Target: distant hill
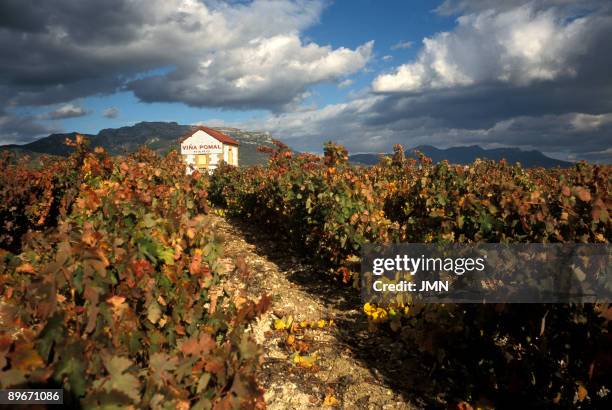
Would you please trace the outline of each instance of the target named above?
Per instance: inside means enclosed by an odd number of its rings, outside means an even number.
[[[179,149],[179,139],[193,129],[192,125],[181,125],[175,122],[141,122],[131,126],[103,129],[97,135],[81,134],[91,139],[93,146],[101,146],[114,155],[134,152],[139,146],[144,145],[162,154],[174,148]],[[538,151],[525,151],[515,148],[484,149],[478,146],[463,146],[441,149],[426,144],[408,151],[409,153],[416,149],[422,152],[436,162],[443,160],[458,164],[470,164],[477,158],[497,160],[505,159],[510,163],[520,162],[524,167],[564,167],[571,166],[570,162],[550,158]],[[231,136],[240,142],[239,157],[240,164],[245,166],[266,163],[267,155],[257,151],[258,146],[273,146],[271,134],[263,132],[247,131],[235,128],[223,127],[212,127]],[[15,144],[0,146],[0,149],[9,149],[20,154],[29,154],[35,158],[42,154],[65,156],[73,149],[63,144],[66,138],[74,139],[76,132],[53,134],[30,143],[22,145]],[[349,155],[350,161],[357,164],[373,165],[378,163],[381,154],[366,153]]]
[[[179,139],[193,128],[189,125],[181,125],[174,122],[141,122],[134,125],[114,129],[110,128],[101,130],[97,135],[81,134],[91,139],[93,146],[101,146],[113,155],[130,153],[136,151],[140,145],[144,145],[160,153],[164,153],[174,148],[179,149]],[[212,127],[231,136],[240,142],[239,161],[240,165],[252,165],[266,162],[267,156],[257,151],[257,145],[272,146],[272,139],[269,133],[246,131],[234,128],[220,127]],[[74,139],[76,133],[53,134],[30,143],[22,145],[15,144],[0,146],[0,149],[10,149],[19,153],[25,153],[59,155],[68,155],[73,149],[63,144],[66,138]]]
[[[526,151],[516,148],[507,148],[485,149],[475,145],[471,146],[461,146],[442,149],[427,145],[422,145],[407,151],[407,155],[412,155],[414,158],[414,150],[420,151],[437,163],[443,160],[447,160],[451,163],[464,165],[472,163],[478,158],[499,161],[503,159],[512,164],[518,162],[523,166],[528,168],[537,167],[553,168],[558,166],[563,167],[567,167],[572,165],[572,163],[551,158],[536,150]],[[349,160],[354,163],[369,165],[373,165],[378,163],[381,155],[392,155],[390,154],[371,154],[367,153],[350,155]]]

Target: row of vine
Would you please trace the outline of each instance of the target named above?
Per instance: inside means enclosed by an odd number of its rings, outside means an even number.
[[[427,243],[507,243],[552,242],[609,243],[612,237],[610,166],[580,163],[569,169],[528,169],[502,162],[479,160],[468,166],[457,166],[446,163],[435,164],[422,155],[417,159],[406,157],[401,146],[396,146],[393,156],[384,158],[374,167],[350,166],[345,148],[331,143],[326,144],[324,156],[295,153],[278,141],[275,149],[264,149],[271,155],[268,165],[248,168],[220,167],[212,176],[209,191],[211,200],[231,214],[279,231],[310,258],[343,280],[357,285],[357,270],[362,244],[402,242]],[[491,402],[502,408],[510,401],[546,407],[555,404],[566,406],[594,405],[609,399],[608,381],[611,367],[609,322],[612,316],[612,309],[608,304],[502,305],[411,305],[386,308],[366,304],[363,309],[375,327],[396,333],[408,349],[419,349],[432,368],[432,383],[447,400],[463,400],[470,403]]]
[[[261,351],[245,330],[249,323],[269,306],[270,298],[234,304],[232,296],[221,286],[219,260],[222,250],[219,239],[208,221],[206,178],[185,176],[181,156],[174,152],[162,158],[144,149],[128,157],[112,158],[101,149],[90,150],[82,137],[72,143],[76,151],[67,159],[49,160],[38,170],[6,159],[2,164],[0,213],[2,217],[0,263],[0,388],[47,386],[65,389],[65,403],[88,408],[108,407],[135,408],[191,408],[208,409],[253,408],[263,406],[263,395],[255,380]]]

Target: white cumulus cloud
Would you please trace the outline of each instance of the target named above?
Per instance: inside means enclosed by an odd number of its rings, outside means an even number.
[[[80,106],[70,103],[61,106],[55,110],[43,115],[42,119],[47,119],[56,120],[70,118],[85,116],[89,113],[87,110]]]
[[[327,81],[335,81],[364,67],[371,57],[373,44],[369,42],[354,50],[343,48],[334,49],[312,43],[304,44],[296,33],[253,39],[240,46],[217,50],[204,54],[198,64],[184,67],[164,75],[148,77],[133,82],[128,86],[140,98],[145,101],[181,101],[192,106],[206,106],[276,108],[292,103],[301,98],[309,85]]]
[[[610,23],[610,19],[593,15],[569,19],[555,8],[537,9],[531,3],[501,11],[490,9],[458,17],[458,26],[451,32],[442,32],[423,40],[423,46],[414,62],[399,66],[391,73],[379,75],[372,83],[374,92],[420,92],[426,90],[439,89],[500,82],[523,86],[534,82],[550,80],[565,76],[571,77],[576,74],[577,65],[584,42],[588,41],[592,26]]]
[[[305,40],[303,34],[305,29],[318,23],[326,0],[231,1],[209,0],[106,0],[102,3],[95,0],[49,0],[38,2],[19,0],[2,0],[0,4],[0,104],[1,123],[0,137],[30,139],[47,128],[36,121],[80,116],[88,113],[74,103],[82,98],[130,90],[142,101],[183,103],[191,106],[227,109],[264,109],[280,111],[297,106],[308,95],[310,86],[326,82],[340,83],[345,77],[365,68],[372,55],[373,42],[367,42],[355,48],[337,47]],[[48,114],[29,116],[3,112],[8,107],[16,108],[33,106],[48,107]],[[102,112],[103,117],[113,118],[118,113],[112,108]]]
[[[353,49],[304,41],[301,32],[318,21],[324,5],[322,0],[301,0],[233,2],[210,0],[110,0],[103,3],[92,0],[52,0],[41,2],[35,8],[22,0],[7,0],[7,4],[0,7],[5,18],[0,20],[0,78],[6,79],[6,98],[11,105],[42,105],[70,102],[77,98],[129,89],[146,102],[181,102],[193,106],[230,108],[279,109],[300,99],[311,85],[323,82],[334,82],[363,68],[370,58],[372,51],[371,41]]]

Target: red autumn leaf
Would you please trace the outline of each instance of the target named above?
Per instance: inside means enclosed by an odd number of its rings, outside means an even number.
[[[213,360],[206,362],[205,369],[208,373],[216,374],[220,373],[224,368],[224,363],[217,359],[213,359]]]
[[[463,401],[457,403],[456,408],[458,410],[473,410],[473,406],[467,402]]]
[[[349,282],[351,277],[351,273],[348,268],[344,267],[340,267],[339,269],[338,267],[338,272],[342,274],[342,279],[343,283],[347,283]]]
[[[153,267],[149,261],[144,259],[137,259],[130,262],[131,267],[136,277],[140,278],[146,275],[150,275],[154,271]]]
[[[202,266],[201,268],[202,260],[202,256],[199,254],[195,254],[192,258],[191,262],[189,266],[189,272],[193,275],[197,275],[201,272]]]
[[[239,255],[236,259],[235,265],[238,272],[241,276],[241,277],[245,279],[249,277],[251,273],[245,259],[244,255]]]
[[[212,351],[216,346],[215,340],[208,334],[204,333],[200,333],[200,335],[195,335],[186,340],[181,346],[181,350],[184,354],[191,355],[205,355]]]
[[[577,194],[579,199],[584,202],[589,202],[591,199],[591,195],[588,189],[582,188],[584,187],[580,187],[576,189]]]
[[[272,297],[268,294],[264,294],[260,299],[256,306],[256,312],[259,316],[265,312],[271,307],[272,303]]]
[[[15,345],[14,351],[8,354],[12,365],[14,367],[21,370],[31,370],[45,366],[43,360],[38,353],[32,342],[18,341]]]

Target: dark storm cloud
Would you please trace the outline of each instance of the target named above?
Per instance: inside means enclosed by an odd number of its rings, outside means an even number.
[[[318,21],[323,2],[302,0],[233,2],[186,0],[110,0],[102,2],[91,0],[5,0],[0,2],[0,101],[4,107],[43,106],[70,103],[77,99],[95,95],[111,94],[121,90],[131,90],[143,102],[179,102],[198,107],[278,109],[299,103],[311,85],[323,82],[340,81],[347,75],[364,67],[372,54],[372,42],[355,49],[337,48],[302,42],[299,32]],[[10,123],[17,121],[23,125],[29,121],[64,118],[78,114],[52,113],[36,117],[11,117]],[[45,127],[32,125],[31,131]],[[8,113],[3,122],[9,124]],[[23,135],[11,131],[10,136]]]
[[[10,103],[18,105],[44,105],[70,101],[75,98],[114,92],[125,87],[147,102],[161,101],[180,102],[195,106],[257,108],[279,107],[298,100],[310,85],[326,81],[336,81],[364,66],[371,55],[371,44],[353,50],[320,46],[314,43],[304,44],[299,37],[299,31],[316,21],[322,7],[320,2],[299,0],[280,2],[257,1],[246,4],[173,0],[113,0],[102,2],[90,0],[7,0],[0,4],[0,83],[6,87]],[[150,75],[145,74],[172,66],[170,73]]]
[[[435,12],[456,17],[458,25],[447,33],[436,33],[421,41],[413,37],[417,58],[378,75],[367,93],[346,102],[315,109],[299,106],[312,85],[327,81],[350,82],[347,76],[364,68],[374,51],[371,41],[351,50],[304,42],[299,33],[319,20],[324,1],[252,1],[112,0],[101,2],[90,0],[4,0],[0,2],[0,110],[0,138],[2,142],[24,141],[49,130],[37,122],[45,116],[18,115],[22,106],[42,106],[48,112],[84,97],[129,90],[144,102],[180,102],[192,106],[237,109],[267,108],[275,113],[243,126],[270,130],[279,137],[292,139],[296,148],[317,149],[325,138],[337,139],[354,151],[387,151],[394,142],[411,146],[427,143],[440,146],[471,144],[533,148],[569,157],[611,161],[612,57],[608,40],[612,37],[612,2],[589,0],[580,2],[565,0],[447,0]],[[107,110],[102,114],[111,119],[115,113]]]
[[[51,27],[61,27],[70,38],[82,44],[89,44],[93,43],[108,44],[109,41],[122,42],[135,38],[138,33],[137,27],[145,22],[144,15],[136,3],[123,0],[105,0],[104,3],[87,1],[59,0],[42,1],[36,0],[4,0],[0,5],[0,26],[17,32],[28,33],[44,33]]]
[[[451,127],[448,120],[443,121],[432,111],[422,116],[394,115],[389,112],[389,97],[378,96],[363,98],[346,103],[270,117],[264,122],[255,121],[239,125],[252,129],[257,128],[266,130],[287,141],[298,150],[309,150],[320,151],[324,140],[333,139],[343,144],[352,152],[389,152],[394,144],[399,143],[409,147],[426,144],[441,147],[476,144],[486,148],[510,146],[526,149],[536,149],[561,158],[572,159],[586,159],[612,163],[612,152],[609,148],[612,140],[612,114],[591,114],[571,113],[556,115],[550,114],[538,116],[522,115],[503,119],[478,128],[472,122],[467,128],[454,123]]]
[[[405,118],[429,117],[437,120],[438,124],[443,127],[474,129],[487,128],[502,120],[522,116],[558,115],[575,112],[580,113],[603,114],[612,112],[612,82],[589,86],[579,82],[567,82],[565,83],[545,83],[527,87],[513,87],[508,85],[471,87],[459,90],[455,89],[428,92],[411,96],[392,95],[380,100],[373,108],[376,115],[367,119],[368,125],[379,125],[390,124]]]
[[[20,143],[29,142],[37,137],[46,135],[57,130],[58,129],[46,126],[37,122],[35,117],[27,115],[17,115],[0,110],[0,141],[7,143]]]
[[[297,149],[320,150],[323,142],[330,138],[343,143],[353,152],[388,152],[395,142],[410,147],[427,143],[441,147],[476,144],[486,147],[512,146],[527,149],[536,149],[561,158],[612,162],[612,70],[612,54],[608,52],[612,29],[612,18],[608,2],[592,1],[580,3],[563,1],[452,1],[445,4],[447,13],[471,13],[459,17],[458,26],[448,33],[438,33],[424,40],[415,60],[377,77],[372,86],[372,93],[344,103],[274,115],[262,121],[253,121],[243,125],[252,128],[262,128],[290,141]]]
[[[596,1],[582,3],[580,13],[576,14],[576,3],[564,1],[508,2],[482,1],[445,2],[445,6],[475,14],[460,17],[458,27],[450,33],[437,34],[426,40],[416,59],[376,78],[372,88],[379,96],[370,108],[371,115],[361,118],[364,125],[396,140],[422,143],[424,132],[429,134],[429,140],[446,146],[463,144],[502,145],[532,147],[549,152],[563,152],[569,156],[576,155],[611,162],[612,131],[608,123],[612,110],[612,54],[607,52],[612,34],[612,11],[608,2]]]
[[[141,57],[136,53],[132,59],[125,59],[111,52],[104,51],[104,47],[134,39],[138,35],[134,27],[139,23],[137,10],[129,10],[126,4],[132,4],[121,0],[112,0],[101,5],[90,1],[55,0],[42,2],[33,0],[5,0],[0,5],[0,83],[6,86],[7,96],[14,105],[44,105],[69,101],[73,99],[99,93],[109,93],[115,91],[122,83],[122,78],[155,66],[152,61]]]
[[[454,15],[458,14],[480,12],[486,10],[495,10],[500,11],[507,10],[529,4],[538,9],[547,9],[553,7],[566,9],[571,12],[575,12],[585,10],[591,10],[605,5],[606,0],[502,0],[446,0],[434,10],[441,15]]]
[[[542,151],[561,158],[594,160],[612,163],[612,55],[608,52],[612,29],[612,16],[608,7],[601,2],[590,13],[575,15],[569,7],[545,7],[547,2],[529,3],[521,2],[520,7],[500,6],[500,11],[490,9],[491,2],[477,2],[483,9],[473,8],[473,15],[462,16],[455,30],[426,38],[414,61],[398,66],[389,73],[382,73],[373,82],[371,93],[349,102],[270,117],[260,125],[279,136],[290,138],[297,149],[317,150],[326,138],[338,139],[352,151],[389,151],[395,142],[410,147],[427,143],[441,147],[476,144],[486,147],[511,146]]]

